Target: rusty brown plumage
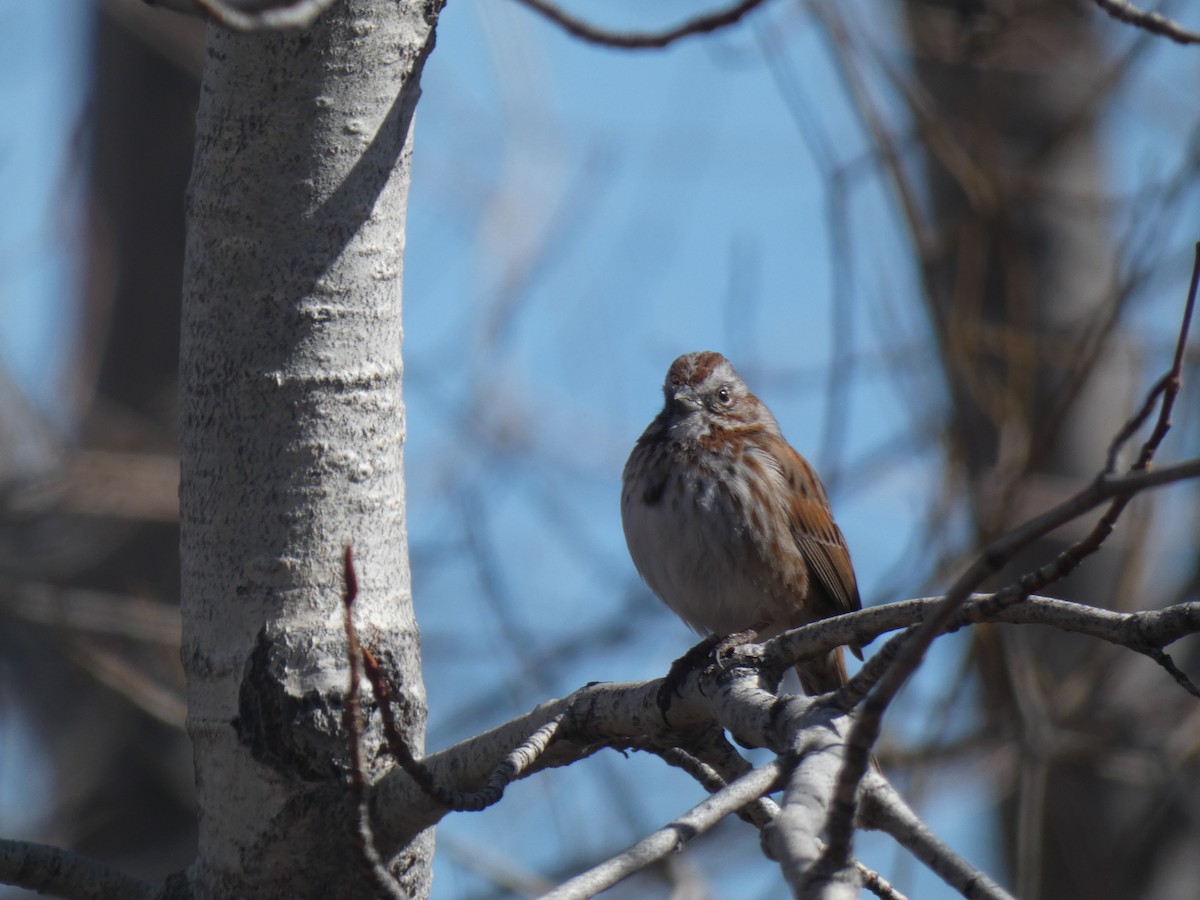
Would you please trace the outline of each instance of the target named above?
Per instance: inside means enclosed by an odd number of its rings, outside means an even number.
[[[636,444],[623,473],[622,518],[631,557],[652,591],[698,632],[728,634],[752,630],[762,639],[818,619],[858,609],[861,603],[850,555],[819,478],[807,461],[786,442],[771,411],[749,390],[723,355],[709,351],[681,355],[670,367],[664,386],[665,406]],[[797,667],[805,690],[811,694],[834,689],[845,682],[846,672],[840,647],[823,659],[808,661]]]

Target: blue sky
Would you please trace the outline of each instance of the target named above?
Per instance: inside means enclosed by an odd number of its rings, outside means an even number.
[[[62,412],[55,404],[55,379],[67,353],[77,282],[77,235],[82,233],[77,218],[84,176],[79,168],[80,115],[87,95],[81,90],[86,78],[87,27],[86,6],[77,0],[40,0],[35,4],[7,2],[0,5],[0,35],[4,35],[0,63],[0,109],[21,120],[0,131],[0,197],[4,198],[0,215],[0,314],[5,324],[0,330],[0,350],[8,367],[41,406],[56,417]]]

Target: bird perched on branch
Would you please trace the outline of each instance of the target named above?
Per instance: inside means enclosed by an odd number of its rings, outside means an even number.
[[[624,468],[621,508],[625,537],[635,566],[652,591],[693,629],[713,636],[737,635],[738,641],[765,639],[815,620],[862,608],[850,555],[820,480],[808,462],[784,440],[774,416],[720,353],[706,351],[685,354],[672,362],[664,384],[665,405],[638,440]],[[805,693],[817,694],[836,689],[847,681],[842,647],[823,656],[796,665]]]

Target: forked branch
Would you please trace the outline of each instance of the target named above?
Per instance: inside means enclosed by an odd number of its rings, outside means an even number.
[[[1043,568],[1021,578],[1013,588],[997,594],[994,601],[999,608],[1021,602],[1035,590],[1063,576],[1101,546],[1132,496],[1152,485],[1200,475],[1200,459],[1158,472],[1147,471],[1170,426],[1171,414],[1182,377],[1183,360],[1200,278],[1200,248],[1197,244],[1192,276],[1171,368],[1149,394],[1161,402],[1159,419],[1127,476],[1116,480],[1102,471],[1093,484],[1053,510],[1002,537],[987,548],[967,571],[957,579],[934,614],[919,626],[890,640],[884,651],[890,660],[861,704],[859,717],[850,735],[829,825],[829,844],[820,866],[827,871],[841,871],[848,865],[853,839],[855,799],[886,710],[920,663],[933,640],[944,631],[971,594],[988,576],[1002,569],[1021,550],[1051,530],[1112,497],[1112,503],[1088,536]],[[1147,403],[1118,434],[1109,458],[1114,457],[1124,434],[1126,441],[1148,417]],[[1165,482],[1156,480],[1166,474]]]

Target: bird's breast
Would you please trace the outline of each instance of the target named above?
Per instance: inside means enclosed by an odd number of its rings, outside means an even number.
[[[622,517],[628,546],[636,567],[653,592],[693,628],[700,632],[732,633],[780,618],[779,604],[763,575],[761,560],[748,526],[745,502],[750,498],[738,496],[738,483],[726,473],[684,457],[666,461],[656,469],[656,477],[637,487],[627,483],[622,498]]]

